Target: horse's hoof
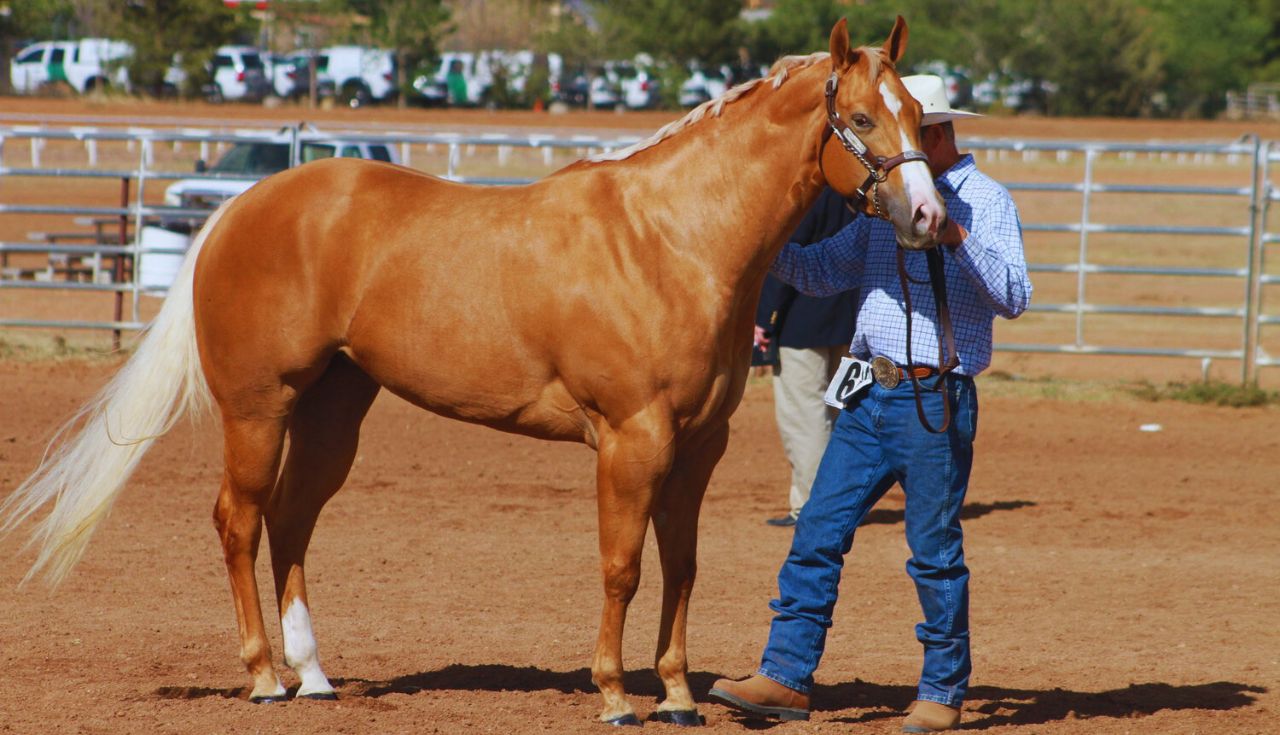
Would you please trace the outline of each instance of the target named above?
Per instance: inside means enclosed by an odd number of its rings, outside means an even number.
[[[606,724],[617,727],[630,726],[635,726],[639,727],[643,724],[633,712],[604,722]]]
[[[266,696],[250,697],[249,702],[255,704],[270,704],[287,702],[287,695],[268,695]]]
[[[300,694],[296,698],[320,701],[337,701],[339,696],[334,692],[312,692],[314,693]]]
[[[696,727],[705,725],[705,718],[699,714],[696,710],[660,710],[650,714],[650,719],[660,722],[686,727]]]

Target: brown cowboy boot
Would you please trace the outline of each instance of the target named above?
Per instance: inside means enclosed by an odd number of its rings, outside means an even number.
[[[908,715],[904,722],[902,730],[904,733],[921,734],[940,732],[956,728],[960,721],[961,710],[938,703],[924,700],[916,700],[909,705],[906,711]]]
[[[710,697],[728,706],[750,714],[784,720],[809,720],[809,696],[760,675],[755,675],[740,681],[721,679],[716,681],[709,693]]]

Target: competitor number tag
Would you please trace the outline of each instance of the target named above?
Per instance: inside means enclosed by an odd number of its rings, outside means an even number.
[[[844,409],[848,400],[873,381],[873,375],[870,363],[862,361],[850,356],[846,356],[841,358],[841,363],[829,385],[823,397],[826,404],[835,408]]]

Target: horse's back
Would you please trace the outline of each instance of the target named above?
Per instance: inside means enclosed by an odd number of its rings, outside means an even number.
[[[197,314],[202,352],[215,394],[237,393],[250,403],[261,399],[260,386],[279,375],[301,388],[315,379],[339,350],[382,384],[419,405],[444,414],[552,438],[582,438],[585,421],[557,379],[553,356],[528,331],[537,321],[538,295],[516,281],[525,264],[511,262],[512,249],[528,239],[528,220],[496,214],[524,208],[521,192],[461,185],[398,166],[350,159],[336,159],[302,166],[264,180],[236,200],[210,237],[197,272]],[[544,413],[538,405],[557,402],[563,410]]]

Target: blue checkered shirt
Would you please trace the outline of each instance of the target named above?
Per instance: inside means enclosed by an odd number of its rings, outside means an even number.
[[[1032,291],[1024,256],[1021,227],[1015,204],[1005,188],[978,170],[971,155],[966,155],[934,182],[946,205],[949,216],[970,234],[957,249],[943,248],[947,295],[959,359],[958,374],[976,376],[990,365],[992,350],[992,327],[995,315],[1014,319],[1028,307]],[[772,272],[804,293],[821,296],[860,288],[856,331],[849,351],[863,360],[882,355],[901,365],[907,364],[905,304],[897,271],[896,238],[892,224],[881,219],[862,216],[830,238],[806,247],[792,242],[784,247],[772,267]],[[911,277],[912,329],[911,355],[916,365],[937,366],[940,334],[924,251],[905,252],[905,265]]]

